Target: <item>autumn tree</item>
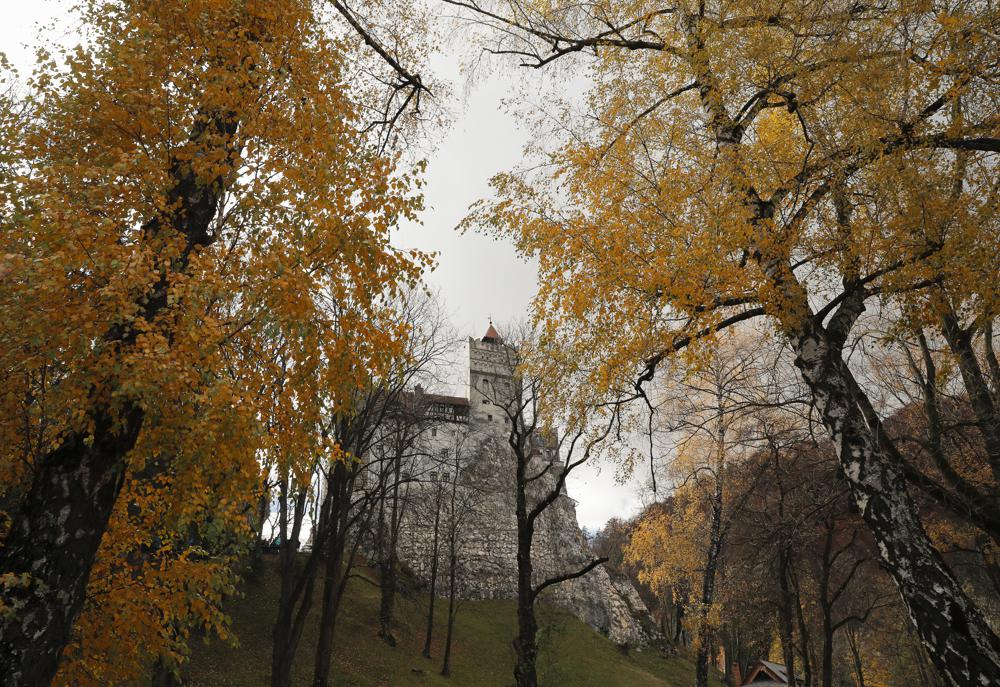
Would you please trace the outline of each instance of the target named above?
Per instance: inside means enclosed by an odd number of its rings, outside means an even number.
[[[989,469],[995,471],[996,403],[988,400],[989,376],[976,361],[973,343],[996,314],[996,157],[1000,124],[993,80],[998,51],[994,9],[989,4],[794,2],[725,3],[651,2],[550,3],[448,0],[487,33],[486,48],[538,69],[585,62],[592,85],[582,118],[571,104],[552,119],[566,135],[543,153],[533,175],[503,174],[494,181],[500,199],[480,206],[468,222],[514,238],[523,253],[539,256],[541,289],[535,304],[546,338],[578,360],[599,361],[587,382],[572,393],[637,392],[678,352],[734,324],[762,317],[784,337],[838,457],[855,503],[876,540],[882,565],[890,572],[935,666],[948,684],[968,686],[1000,681],[1000,641],[929,539],[919,519],[897,446],[883,430],[884,411],[856,375],[855,324],[877,298],[898,327],[934,326],[962,362],[962,382],[970,398]]]
[[[254,499],[252,491],[235,496],[236,486],[257,482],[257,402],[269,368],[235,356],[238,343],[274,330],[297,336],[301,351],[320,350],[339,365],[324,381],[333,389],[356,388],[357,380],[397,347],[380,302],[399,285],[417,279],[426,258],[390,247],[387,232],[419,207],[412,177],[365,134],[365,94],[349,84],[344,66],[370,48],[332,37],[312,2],[151,2],[91,0],[80,4],[87,44],[57,55],[43,54],[14,133],[4,114],[3,164],[17,175],[4,177],[0,337],[5,415],[1,422],[3,503],[10,504],[1,555],[0,669],[9,685],[51,682],[90,590],[109,581],[92,575],[97,568],[128,575],[112,561],[148,546],[149,533],[137,532],[133,504],[152,517],[155,495],[139,477],[147,466],[161,460],[176,503],[191,495],[197,499],[165,520],[176,537],[209,501],[226,505],[210,516],[228,518]],[[176,559],[164,590],[190,575],[199,555],[193,550]],[[333,321],[315,307],[321,292],[341,302],[342,316]],[[111,636],[136,623],[86,624]],[[394,68],[404,93],[420,84]],[[151,612],[168,619],[188,611],[165,607]]]
[[[755,486],[755,479],[733,480],[739,465],[753,447],[755,413],[788,401],[771,392],[768,382],[768,347],[733,334],[719,341],[716,353],[697,369],[676,371],[672,378],[664,379],[655,396],[656,404],[649,407],[661,414],[655,428],[667,455],[665,470],[676,488],[671,516],[642,523],[633,535],[628,555],[633,562],[645,565],[639,579],[658,587],[689,588],[694,592],[688,600],[697,631],[696,683],[701,687],[708,686],[709,663],[717,641],[718,617],[717,580],[730,527],[741,503]],[[685,546],[671,546],[668,541],[686,541]]]
[[[833,685],[846,633],[874,620],[882,610],[898,603],[883,572],[876,565],[877,556],[869,533],[850,503],[848,486],[837,475],[838,462],[830,444],[812,442],[806,433],[771,433],[767,446],[753,457],[762,466],[761,489],[746,501],[733,535],[736,548],[733,562],[737,577],[749,576],[771,581],[760,596],[776,609],[776,624],[787,671],[806,685]]]

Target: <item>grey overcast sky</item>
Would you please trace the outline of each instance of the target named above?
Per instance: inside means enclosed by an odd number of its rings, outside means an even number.
[[[456,330],[463,336],[483,336],[490,316],[499,324],[525,318],[536,287],[536,267],[518,258],[510,244],[471,232],[460,235],[455,228],[471,203],[490,194],[489,177],[516,166],[529,133],[518,127],[517,119],[506,111],[501,100],[512,95],[516,79],[536,77],[531,73],[505,71],[468,81],[459,73],[457,56],[447,52],[432,64],[440,78],[452,80],[452,94],[443,106],[451,115],[450,125],[436,137],[428,159],[422,225],[403,226],[396,239],[397,244],[439,252],[439,267],[427,278],[431,286],[439,289]],[[40,27],[53,23],[49,38],[72,45],[77,31],[75,19],[69,12],[70,0],[0,0],[0,49],[25,79],[32,69],[34,48],[40,40]],[[581,525],[591,530],[599,529],[610,517],[634,515],[639,505],[638,477],[623,485],[614,480],[615,465],[588,465],[575,472],[569,480],[568,491],[578,502],[577,514]]]

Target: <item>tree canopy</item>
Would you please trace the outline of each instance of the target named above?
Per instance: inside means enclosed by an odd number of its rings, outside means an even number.
[[[838,449],[842,469],[930,654],[951,685],[1000,680],[1000,643],[931,546],[908,493],[897,448],[881,428],[882,419],[845,357],[858,337],[860,316],[876,304],[896,329],[938,328],[959,360],[991,467],[996,469],[998,416],[970,342],[996,315],[997,190],[995,169],[1000,121],[995,85],[998,52],[994,8],[987,3],[905,2],[877,6],[833,1],[673,3],[621,2],[455,2],[472,20],[493,30],[490,50],[536,68],[585,55],[593,84],[580,113],[570,107],[555,145],[542,154],[533,174],[503,174],[493,181],[499,198],[480,204],[466,222],[512,238],[524,254],[539,257],[541,287],[534,304],[548,340],[589,368],[588,382],[573,393],[638,398],[664,362],[728,327],[763,316],[788,343],[819,416]]]
[[[170,661],[179,654],[192,623],[225,629],[217,610],[259,477],[258,453],[269,446],[261,425],[277,415],[297,415],[303,428],[330,399],[345,399],[402,350],[389,302],[401,287],[414,285],[429,258],[389,244],[389,231],[420,208],[418,166],[401,166],[369,130],[368,109],[378,94],[347,71],[363,64],[365,45],[336,35],[316,3],[297,0],[274,2],[146,2],[93,0],[80,5],[86,43],[42,58],[23,97],[4,99],[0,236],[0,344],[3,379],[0,464],[5,516],[0,663],[16,684],[35,684],[52,675],[65,642],[73,640],[61,673],[67,683],[119,681],[142,666],[122,654],[144,654]],[[316,450],[316,433],[283,436],[282,453],[291,458]]]

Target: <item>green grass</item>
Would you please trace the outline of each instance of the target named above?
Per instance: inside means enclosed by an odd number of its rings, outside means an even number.
[[[389,647],[377,638],[378,588],[365,580],[351,579],[337,628],[334,684],[340,686],[373,687],[445,686],[506,687],[512,683],[513,652],[510,644],[515,632],[515,607],[512,601],[462,601],[456,621],[451,678],[439,676],[445,628],[446,601],[437,603],[435,638],[431,661],[422,657],[427,600],[426,594],[399,595],[397,603],[396,647]],[[548,607],[540,609],[541,651],[538,666],[543,687],[683,687],[694,683],[693,664],[679,657],[666,658],[653,648],[624,654],[603,636],[562,610]],[[273,559],[265,559],[262,569],[247,578],[242,598],[234,599],[228,608],[240,646],[234,648],[216,639],[206,644],[196,640],[191,661],[185,668],[186,683],[194,687],[256,687],[268,684],[271,650],[270,635],[276,607],[278,581]],[[314,608],[298,653],[294,676],[296,685],[309,686],[317,630],[318,608]],[[372,572],[361,568],[359,572],[370,580]]]

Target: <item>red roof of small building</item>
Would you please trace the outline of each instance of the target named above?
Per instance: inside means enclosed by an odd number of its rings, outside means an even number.
[[[490,323],[488,329],[482,339],[483,342],[492,341],[500,341],[501,337],[491,322]]]

